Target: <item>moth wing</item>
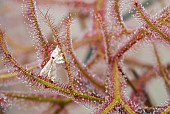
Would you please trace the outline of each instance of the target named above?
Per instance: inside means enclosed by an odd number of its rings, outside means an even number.
[[[52,63],[51,58],[43,68],[40,73],[41,76],[47,76],[50,71],[50,70]]]
[[[57,71],[57,67],[55,63],[54,62],[51,66],[50,72],[48,72],[48,76],[52,81],[56,81],[55,80],[57,76],[57,72],[55,71]]]

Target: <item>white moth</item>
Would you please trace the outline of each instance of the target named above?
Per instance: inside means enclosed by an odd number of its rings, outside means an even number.
[[[63,54],[58,46],[53,50],[53,51],[51,55],[50,59],[43,68],[40,73],[40,76],[46,76],[52,80],[52,81],[56,81],[55,80],[57,76],[56,72],[57,68],[56,64],[60,64],[64,63],[64,61]]]

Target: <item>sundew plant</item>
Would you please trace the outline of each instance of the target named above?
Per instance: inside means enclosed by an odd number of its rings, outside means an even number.
[[[0,32],[0,57],[2,58],[0,62],[0,114],[28,114],[86,114],[90,113],[95,114],[170,114],[170,103],[169,99],[170,91],[170,17],[170,0],[76,0],[21,0],[0,0]],[[16,14],[17,10],[21,14]]]

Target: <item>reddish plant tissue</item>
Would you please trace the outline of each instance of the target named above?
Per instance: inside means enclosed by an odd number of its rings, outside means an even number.
[[[99,114],[170,114],[170,102],[168,98],[170,91],[170,58],[169,54],[170,46],[170,4],[169,0],[151,0],[145,1],[131,0],[127,2],[126,0],[70,0],[17,0],[11,1],[0,0],[3,6],[0,10],[0,54],[1,58],[0,65],[0,114],[28,113],[43,114],[84,114],[88,113]],[[11,19],[9,14],[12,12],[17,12],[20,8],[23,16],[15,16]],[[63,19],[57,25],[54,19],[58,19],[62,12]],[[12,5],[12,7],[5,8],[4,5]],[[82,105],[85,106],[83,110],[79,107]],[[12,8],[17,9],[16,11],[11,11]],[[28,30],[30,37],[26,35]],[[65,11],[60,11],[63,7]],[[57,16],[53,16],[54,12]],[[28,28],[25,31],[24,27]],[[17,7],[20,5],[22,8]]]

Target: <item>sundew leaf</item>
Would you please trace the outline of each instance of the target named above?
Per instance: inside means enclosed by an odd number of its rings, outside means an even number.
[[[103,22],[103,20],[99,12],[98,14],[97,12],[96,17],[101,27],[101,30],[103,34],[104,39],[103,37],[105,45],[105,52],[106,56],[105,54],[106,60],[107,61],[105,62],[110,63],[111,59],[111,46],[110,48],[111,43],[110,45],[111,41],[110,43],[111,39],[110,37],[111,37],[108,33],[106,29],[106,26]]]
[[[163,26],[165,26],[169,27],[170,19],[170,5],[164,8],[155,16],[153,16],[157,19],[157,23]]]
[[[27,19],[27,22],[31,29],[31,32],[29,32],[33,35],[30,37],[35,38],[36,43],[35,41],[35,43],[37,47],[36,48],[38,49],[40,56],[39,54],[40,59],[42,56],[43,62],[41,64],[42,68],[48,61],[50,56],[51,48],[50,50],[50,45],[48,43],[41,30],[39,22],[37,18],[38,16],[37,14],[36,1],[32,0],[24,0],[23,4],[23,8],[26,10],[24,14],[25,14],[25,18]]]
[[[118,64],[116,60],[115,60],[112,67],[112,71],[109,76],[108,78],[109,78],[107,87],[109,95],[105,97],[105,100],[99,108],[96,108],[98,109],[94,112],[95,114],[102,113],[100,114],[105,114],[109,113],[110,114],[114,112],[115,110],[117,113],[121,113],[125,114],[128,113],[132,114],[136,114],[138,108],[135,104],[124,97],[123,98],[122,87],[121,89],[122,85],[122,83],[123,77],[122,79],[120,73],[119,75]]]
[[[154,31],[161,35],[163,38],[169,41],[170,41],[170,36],[168,32],[169,30],[169,28],[164,26],[165,27],[160,26],[156,21],[155,19],[151,18],[141,5],[141,4],[138,3],[137,0],[134,0],[134,5],[136,9],[138,17],[141,19],[142,19],[146,26],[147,26],[151,27],[150,32],[154,32]],[[155,35],[152,37],[156,37],[156,34],[155,36],[156,33],[152,34]]]
[[[147,24],[143,24],[140,28],[131,33],[128,37],[130,38],[120,46],[119,47],[116,51],[112,57],[113,61],[116,57],[117,58],[121,59],[125,52],[127,52],[132,46],[133,48],[133,45],[137,43],[141,40],[145,38],[149,39],[147,40],[153,40],[151,41],[155,40],[154,37],[159,38],[163,36],[158,35],[159,33],[157,32],[156,34],[155,30],[151,32],[151,31],[152,30],[148,29],[148,25]],[[160,14],[160,16],[157,16],[156,21],[159,22],[160,22],[161,18],[162,20],[166,19],[166,16],[161,17],[163,16],[161,16],[162,13],[165,14],[167,13],[164,13],[169,11],[169,7],[165,8]],[[153,30],[152,27],[151,29]],[[169,43],[169,40],[168,41]]]
[[[121,6],[121,0],[113,0],[115,1],[110,1],[110,5],[111,4],[109,9],[107,10],[109,10],[109,14],[111,17],[111,22],[109,22],[115,24],[113,26],[115,27],[115,31],[119,30],[118,31],[118,32],[125,31],[123,32],[127,32],[127,30],[123,21],[123,20],[120,8]]]
[[[92,81],[92,85],[93,83],[94,85],[100,87],[98,88],[104,89],[100,83],[99,85],[100,82],[98,78],[97,79],[97,76],[95,80],[93,75],[92,77],[92,75],[87,68],[88,67],[86,67],[83,65],[82,64],[78,59],[76,56],[76,55],[73,50],[72,43],[72,38],[71,40],[70,35],[69,35],[65,37],[67,38],[66,39],[68,46],[67,50],[68,48],[68,54],[70,54],[74,61],[74,64],[76,64],[76,66],[82,73],[91,83]],[[67,32],[68,33],[69,33],[69,29],[67,27],[68,26],[70,25],[66,25]]]
[[[13,70],[8,71],[10,70],[0,72],[0,80],[3,79],[5,79],[17,76],[18,72],[17,74],[17,70],[16,72],[14,68],[14,70],[12,69]],[[38,66],[34,65],[32,66],[27,66],[28,68],[28,70],[32,70],[33,69],[38,68]]]
[[[2,87],[6,87],[16,85],[20,83],[19,79],[17,78],[20,74],[20,72],[14,68],[9,68],[11,69],[3,70],[0,72],[0,86]],[[28,70],[28,71],[32,71],[34,68],[34,70],[38,69],[38,66],[33,63],[34,64],[26,65]]]
[[[10,93],[12,92],[1,91],[0,94],[2,94],[8,97],[22,99],[34,101],[44,102],[48,102],[60,104],[64,104],[69,102],[73,102],[72,101],[71,99],[64,99],[66,98],[62,99],[55,98],[56,96],[47,95],[41,94],[37,94],[33,93],[35,94],[27,93],[16,92],[14,93],[15,92]]]
[[[155,55],[159,66],[160,72],[162,75],[167,85],[170,86],[170,81],[165,71],[161,62],[161,60],[156,47],[155,44],[153,44],[154,50]]]

